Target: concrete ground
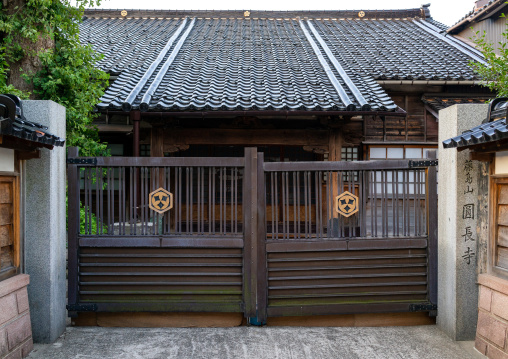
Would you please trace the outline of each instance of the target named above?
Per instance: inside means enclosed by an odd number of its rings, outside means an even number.
[[[485,357],[475,351],[473,342],[454,342],[435,326],[362,328],[330,327],[244,327],[229,328],[156,328],[152,329],[138,328],[68,327],[65,333],[53,344],[43,345],[38,343],[28,358],[35,359],[58,359],[62,358],[99,359],[144,359],[161,358],[196,359],[208,358],[301,359],[354,359],[358,358],[391,359],[480,359]]]

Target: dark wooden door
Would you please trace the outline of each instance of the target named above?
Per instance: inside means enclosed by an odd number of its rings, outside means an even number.
[[[78,158],[76,150],[70,151],[68,170],[69,188],[69,309],[71,313],[86,311],[176,311],[241,312],[254,323],[261,324],[270,316],[430,310],[436,306],[436,295],[436,162],[426,161],[304,162],[266,163],[255,148],[247,148],[244,157],[234,158]]]

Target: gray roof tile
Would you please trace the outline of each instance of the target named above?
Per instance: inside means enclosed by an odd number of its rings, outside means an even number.
[[[140,108],[142,98],[153,83],[155,89],[146,108],[141,106],[142,110],[160,111],[221,109],[228,110],[282,109],[289,110],[346,110],[347,104],[340,96],[333,79],[337,80],[356,110],[362,110],[362,103],[354,93],[356,87],[372,111],[396,110],[397,106],[375,80],[472,80],[476,78],[468,64],[471,60],[466,45],[457,47],[428,32],[443,30],[438,23],[419,20],[417,25],[413,18],[401,19],[315,19],[300,21],[295,18],[290,19],[260,18],[254,19],[218,18],[197,18],[184,24],[184,19],[105,18],[85,18],[81,26],[81,42],[90,44],[106,57],[97,65],[104,70],[119,76],[102,98],[98,109]],[[138,83],[181,25],[183,30],[178,36],[178,41],[187,29],[192,26],[180,49],[175,50],[176,42],[172,44],[145,85]],[[161,68],[170,56],[175,57],[165,72],[158,74]],[[136,95],[132,101],[125,99],[137,88]],[[309,39],[305,34],[305,28],[312,35]],[[316,42],[317,47],[313,48],[310,41]],[[427,30],[432,24],[436,30]]]

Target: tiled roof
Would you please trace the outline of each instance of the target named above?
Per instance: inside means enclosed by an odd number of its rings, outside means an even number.
[[[456,33],[460,32],[463,28],[467,27],[471,22],[475,22],[477,20],[482,20],[485,18],[497,13],[501,9],[506,6],[506,0],[490,0],[487,4],[477,9],[472,10],[464,16],[447,30],[448,33]]]
[[[64,146],[65,140],[49,133],[47,127],[37,123],[28,121],[23,117],[22,106],[18,98],[12,95],[0,95],[0,135],[12,136],[44,145],[53,146]]]
[[[467,45],[443,35],[443,25],[431,20],[421,20],[422,9],[401,11],[369,12],[361,19],[357,12],[319,12],[317,17],[313,12],[300,12],[302,19],[294,17],[298,12],[252,12],[249,18],[243,18],[243,11],[234,16],[228,12],[179,12],[177,16],[154,12],[129,11],[125,19],[116,11],[87,11],[81,27],[81,42],[90,44],[106,57],[98,64],[103,70],[119,76],[100,101],[99,109],[140,109],[144,111],[167,111],[216,109],[231,110],[279,109],[292,110],[349,110],[394,111],[398,107],[375,80],[477,80],[468,63],[472,60],[482,60],[478,52]]]
[[[460,96],[451,94],[449,95],[435,95],[430,94],[422,96],[422,101],[435,111],[437,112],[443,109],[456,104],[481,104],[485,103],[490,100],[492,100],[493,96],[483,95],[476,95]]]
[[[463,132],[463,134],[457,136],[444,141],[443,142],[443,148],[455,148],[468,147],[479,144],[484,144],[501,140],[508,138],[508,128],[507,119],[508,99],[504,98],[502,99],[498,99],[492,102],[489,111],[489,115],[484,123],[469,130]]]

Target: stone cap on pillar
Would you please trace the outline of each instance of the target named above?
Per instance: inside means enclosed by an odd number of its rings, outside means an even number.
[[[480,144],[485,144],[494,143],[508,138],[508,127],[507,123],[508,111],[508,98],[496,98],[490,105],[488,115],[481,125],[472,128],[455,137],[443,141],[443,148],[454,148],[463,149]]]
[[[47,127],[32,121],[27,121],[23,114],[22,104],[19,98],[13,95],[5,94],[0,96],[0,135],[10,136],[22,139],[30,142],[30,147],[45,147],[51,149],[55,146],[61,147],[64,146],[65,140],[48,132],[48,128]]]

